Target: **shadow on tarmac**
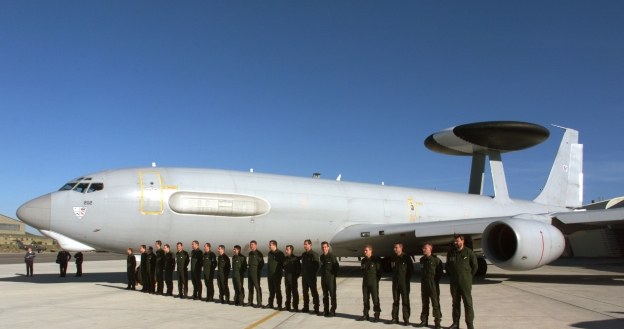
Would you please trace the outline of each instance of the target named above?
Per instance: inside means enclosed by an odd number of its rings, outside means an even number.
[[[569,275],[551,274],[547,275],[541,274],[488,274],[484,280],[476,280],[473,284],[479,284],[483,281],[494,281],[499,282],[503,281],[522,282],[544,283],[555,284],[591,285],[602,286],[624,286],[624,275]],[[496,280],[501,278],[501,281]]]
[[[582,322],[576,323],[571,325],[572,328],[595,329],[619,329],[624,328],[624,319],[608,319],[610,320],[592,321]]]
[[[17,282],[22,283],[45,284],[70,283],[84,282],[89,283],[99,283],[103,282],[114,283],[121,283],[125,284],[127,281],[127,277],[125,272],[109,272],[105,273],[83,273],[81,277],[77,277],[73,274],[68,273],[66,277],[62,277],[58,274],[34,274],[31,278],[22,273],[15,273],[15,277],[4,278],[0,278],[0,282]]]

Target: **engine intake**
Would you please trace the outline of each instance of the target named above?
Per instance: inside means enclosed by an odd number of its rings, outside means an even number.
[[[483,248],[485,256],[494,264],[501,268],[511,270],[529,270],[537,268],[553,261],[560,257],[564,250],[565,246],[565,240],[563,234],[551,224],[533,220],[511,218],[494,222],[488,225],[484,231],[483,236]]]

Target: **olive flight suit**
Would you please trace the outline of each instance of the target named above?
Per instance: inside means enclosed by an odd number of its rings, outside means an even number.
[[[315,314],[319,312],[319,296],[317,288],[317,274],[320,264],[318,255],[315,251],[311,250],[308,252],[304,252],[301,257],[302,277],[303,312],[309,312],[309,297],[308,290],[312,295]]]
[[[164,254],[164,279],[167,289],[166,296],[173,296],[173,270],[174,272],[176,262],[173,254],[170,250],[170,252]]]
[[[214,301],[214,271],[217,265],[216,254],[211,251],[208,252],[204,253],[203,258],[203,264],[204,282],[206,287],[207,293],[207,297],[206,301]]]
[[[229,304],[230,294],[228,283],[228,279],[231,267],[230,258],[225,254],[217,256],[217,263],[218,261],[217,270],[217,280],[219,292],[219,300],[221,303],[225,303]]]
[[[453,325],[458,326],[461,313],[461,302],[463,298],[465,313],[465,319],[468,329],[473,329],[474,313],[471,293],[472,285],[472,280],[478,269],[477,259],[473,251],[469,248],[464,246],[461,251],[454,248],[449,251],[447,255],[446,271],[449,277],[452,300],[452,309]]]
[[[391,265],[393,273],[392,289],[393,297],[393,301],[392,318],[393,322],[398,322],[399,306],[399,302],[402,306],[403,319],[405,323],[409,323],[410,311],[410,301],[409,297],[410,289],[410,281],[413,270],[413,263],[411,257],[404,253],[399,256],[395,255],[392,260]]]
[[[184,250],[176,253],[177,272],[178,286],[178,296],[181,298],[186,298],[188,294],[188,265],[190,261],[188,252]]]
[[[422,268],[421,277],[421,287],[422,309],[420,319],[423,324],[427,326],[429,314],[429,301],[431,301],[436,327],[439,327],[442,316],[439,303],[439,297],[440,293],[439,288],[439,282],[443,273],[442,261],[435,255],[425,256],[420,258],[420,263]]]
[[[298,287],[298,279],[301,274],[301,265],[300,261],[298,257],[294,255],[286,256],[283,264],[286,298],[285,306],[286,310],[290,311],[292,306],[292,310],[298,311],[299,300]]]
[[[323,298],[324,314],[327,316],[335,316],[335,311],[337,307],[336,288],[336,278],[339,268],[339,264],[336,257],[330,252],[327,254],[320,254],[320,264],[321,284],[323,292]],[[331,308],[330,305],[330,299],[331,301]]]
[[[262,305],[262,292],[260,282],[261,275],[261,271],[264,265],[264,260],[263,255],[260,251],[256,250],[257,251],[250,251],[248,255],[247,261],[248,265],[248,305],[253,305],[253,297],[255,292],[257,297],[256,300],[256,306],[259,307]]]
[[[248,267],[245,256],[241,254],[232,256],[231,260],[232,266],[232,279],[234,291],[234,304],[238,306],[244,304],[244,295],[245,295],[243,283],[244,283],[244,275]]]
[[[202,285],[201,278],[202,274],[203,256],[203,252],[199,248],[191,251],[191,262],[190,260],[191,268],[191,279],[193,287],[193,292],[192,299],[201,299],[202,293]]]
[[[381,267],[381,263],[378,257],[373,256],[371,257],[364,257],[361,261],[361,267],[363,280],[362,281],[363,305],[363,319],[368,320],[370,307],[370,300],[372,297],[373,303],[374,319],[378,322],[381,309],[380,310],[379,292],[378,294],[379,286],[379,282],[382,272]]]
[[[268,307],[273,308],[274,306],[273,302],[276,297],[277,300],[277,306],[281,311],[282,305],[282,300],[281,283],[283,272],[283,266],[285,258],[284,253],[280,250],[277,250],[268,252],[268,272],[267,276],[269,291]]]

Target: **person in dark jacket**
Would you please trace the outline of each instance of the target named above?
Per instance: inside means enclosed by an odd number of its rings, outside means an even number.
[[[284,275],[286,298],[285,307],[287,311],[291,311],[298,312],[299,299],[298,288],[298,279],[301,274],[301,264],[299,258],[294,255],[294,247],[291,245],[287,245],[285,249],[285,258],[283,267],[284,269]]]
[[[142,286],[141,292],[145,293],[149,291],[148,289],[147,282],[147,270],[148,266],[147,259],[147,250],[146,245],[141,245],[139,249],[140,253],[140,262],[139,267],[140,269],[139,274],[140,278],[140,282]]]
[[[318,254],[312,250],[312,246],[310,238],[304,241],[304,252],[301,256],[302,278],[303,307],[302,312],[310,312],[309,305],[310,300],[308,291],[311,293],[313,301],[314,311],[315,314],[320,315],[319,310],[319,296],[317,288],[317,273],[320,266]]]
[[[134,255],[133,254],[133,249],[128,247],[127,252],[127,276],[128,284],[126,288],[126,290],[135,290],[136,278],[136,259]]]
[[[162,248],[162,244],[161,240],[156,240],[155,245],[156,250],[155,253],[156,257],[155,272],[155,279],[157,286],[156,293],[159,295],[163,295],[164,287],[163,285],[164,277],[165,253]]]
[[[365,257],[361,260],[362,282],[363,304],[363,315],[360,321],[369,321],[370,299],[373,299],[373,309],[374,315],[373,322],[378,322],[381,310],[380,308],[379,295],[378,291],[379,289],[379,281],[381,277],[381,262],[378,257],[373,255],[373,249],[372,245],[365,245],[364,252]]]
[[[216,254],[211,251],[211,243],[204,243],[203,265],[204,281],[206,288],[207,294],[206,301],[210,302],[214,301],[214,275],[215,269],[217,265]]]
[[[34,263],[34,259],[37,255],[33,252],[31,247],[28,247],[27,252],[24,257],[24,259],[26,266],[26,276],[28,277],[32,277],[33,275]]]
[[[191,261],[190,259],[191,269],[191,280],[193,287],[193,294],[192,296],[193,300],[201,300],[202,294],[202,289],[203,285],[201,281],[202,274],[203,256],[203,252],[199,247],[199,243],[196,239],[192,242]]]
[[[76,267],[76,277],[80,277],[82,276],[82,272],[83,256],[82,252],[78,251],[79,252],[76,252],[74,256]]]
[[[178,298],[186,298],[188,295],[188,265],[190,261],[189,255],[187,251],[183,250],[183,245],[181,242],[177,242],[177,249],[176,258],[178,281]]]
[[[59,264],[60,268],[60,277],[65,277],[69,260],[71,259],[71,254],[65,250],[61,250],[57,255],[57,259],[56,260],[57,264]]]
[[[401,304],[404,323],[404,325],[409,325],[410,309],[410,301],[409,297],[410,289],[410,281],[413,270],[413,263],[411,257],[403,252],[403,243],[396,243],[394,246],[395,255],[392,260],[391,264],[393,275],[392,286],[393,300],[392,319],[390,323],[393,324],[399,323],[398,317],[399,311],[399,304]]]
[[[268,267],[267,278],[269,290],[269,296],[267,308],[275,308],[274,301],[277,298],[277,309],[281,311],[282,309],[282,300],[281,283],[283,275],[283,265],[285,257],[283,252],[277,248],[277,243],[274,239],[269,242],[269,252],[267,258]]]
[[[173,296],[173,272],[175,269],[176,259],[173,253],[171,252],[169,244],[165,244],[163,248],[164,252],[164,279],[167,289],[165,296]]]
[[[225,247],[222,245],[218,245],[218,252],[217,263],[218,261],[217,270],[217,280],[219,292],[219,299],[220,303],[225,304],[229,304],[230,292],[229,290],[228,279],[231,267],[230,261],[229,257],[225,253]]]
[[[150,294],[155,294],[155,277],[156,261],[156,257],[153,251],[153,247],[149,245],[146,258],[147,264],[146,281],[145,283]]]

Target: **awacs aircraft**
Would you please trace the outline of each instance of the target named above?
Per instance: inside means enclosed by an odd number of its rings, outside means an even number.
[[[16,244],[17,244],[18,248],[25,250],[29,250],[27,249],[30,248],[32,249],[30,250],[37,251],[37,253],[41,253],[41,252],[46,250],[46,246],[41,244],[33,244],[35,243],[27,244],[24,243],[20,240],[15,240]]]
[[[545,127],[529,123],[504,121],[477,123],[458,126],[430,135],[424,142],[427,147],[440,153],[472,156],[472,170],[468,194],[346,182],[337,180],[316,179],[220,170],[154,167],[113,170],[94,173],[70,181],[59,190],[42,196],[24,204],[17,211],[18,218],[45,233],[59,234],[94,248],[123,253],[127,247],[160,240],[170,244],[180,241],[189,244],[194,239],[229,246],[255,240],[266,249],[269,240],[275,239],[283,246],[287,244],[298,246],[309,237],[317,247],[323,241],[329,241],[336,256],[361,256],[364,244],[372,244],[379,256],[391,255],[393,243],[400,241],[406,245],[406,251],[413,255],[419,253],[420,245],[427,240],[440,248],[447,247],[454,233],[464,234],[469,244],[498,267],[514,270],[527,270],[536,268],[557,259],[563,252],[565,244],[564,234],[593,225],[602,225],[624,219],[624,209],[574,212],[582,203],[582,145],[578,144],[578,131],[566,129],[546,184],[541,193],[532,201],[514,200],[509,197],[501,157],[502,153],[519,150],[538,144],[550,135]],[[495,193],[494,197],[482,195],[486,159],[488,159]],[[480,258],[480,272],[485,273],[485,261]]]

